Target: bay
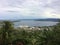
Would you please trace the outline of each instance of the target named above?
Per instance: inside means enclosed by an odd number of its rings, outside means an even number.
[[[57,24],[59,22],[47,21],[36,21],[30,20],[32,21],[22,21],[16,22],[15,21],[14,26],[31,26],[29,27],[34,26],[52,26]]]

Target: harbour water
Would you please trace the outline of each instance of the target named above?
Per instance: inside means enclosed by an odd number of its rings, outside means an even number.
[[[47,21],[21,21],[19,22],[15,22],[14,25],[16,26],[20,26],[24,25],[25,27],[25,25],[30,26],[52,26],[57,24],[59,22]]]

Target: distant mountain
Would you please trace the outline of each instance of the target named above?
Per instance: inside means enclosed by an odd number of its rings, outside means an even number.
[[[56,18],[48,18],[44,19],[21,19],[15,20],[16,22],[23,21],[32,21],[30,20],[35,21],[51,21],[58,22],[60,19]]]
[[[10,21],[15,22],[26,21],[32,21],[30,20],[35,21],[51,21],[58,22],[60,19],[56,18],[47,18],[43,19],[18,19],[6,20],[0,20],[0,22],[5,21]]]
[[[35,19],[35,21],[53,21],[58,22],[60,19],[54,18],[48,18],[46,19]]]

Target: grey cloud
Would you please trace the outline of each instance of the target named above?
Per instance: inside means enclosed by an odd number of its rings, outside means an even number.
[[[5,7],[11,7],[11,10],[10,9],[6,11],[8,13],[10,14],[11,13],[12,16],[14,12],[14,15],[19,15],[20,16],[20,15],[24,15],[25,16],[26,13],[31,18],[31,16],[36,18],[36,17],[39,17],[40,16],[40,17],[44,17],[45,15],[43,15],[44,11],[46,11],[47,10],[47,13],[49,11],[49,7],[52,10],[53,10],[52,13],[54,13],[54,14],[60,14],[60,0],[5,0],[5,2],[4,3],[0,3],[3,4],[3,6],[5,6]],[[20,12],[19,12],[19,10],[16,9],[16,10],[13,10],[14,6],[15,8],[20,8]],[[51,1],[51,3],[48,3],[48,1]],[[32,1],[32,3],[28,1]],[[4,0],[1,0],[3,2]],[[52,15],[52,16],[55,16],[55,15]],[[36,2],[33,2],[36,1]],[[35,3],[37,3],[35,4]],[[21,10],[21,9],[23,9]],[[32,15],[30,16],[30,15]],[[36,15],[34,16],[34,15]],[[47,9],[48,9],[48,10]],[[21,13],[20,13],[21,12]],[[29,13],[29,14],[28,13]],[[8,14],[7,14],[8,15]],[[48,16],[48,15],[47,15]],[[36,17],[35,16],[36,16]]]
[[[15,7],[19,5],[22,5],[23,4],[25,0],[10,0],[6,1],[9,3],[9,6]]]
[[[14,11],[12,10],[10,11],[11,10],[5,12],[13,12],[11,13],[16,12],[17,13],[19,11]]]

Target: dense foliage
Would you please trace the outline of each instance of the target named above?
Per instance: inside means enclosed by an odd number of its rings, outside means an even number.
[[[22,39],[23,41],[26,40],[25,43],[25,45],[60,45],[60,23],[59,23],[56,25],[51,27],[51,29],[47,30],[46,29],[42,30],[30,30],[32,31],[28,30],[29,31],[22,29],[14,29],[13,24],[12,23],[8,21],[4,21],[2,24],[4,25],[0,26],[1,27],[0,30],[0,45],[6,45],[10,43],[13,43],[13,41],[18,39]]]

